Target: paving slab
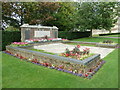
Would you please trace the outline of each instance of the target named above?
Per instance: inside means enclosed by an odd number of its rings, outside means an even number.
[[[54,44],[50,44],[35,46],[32,48],[36,49],[43,50],[47,52],[50,52],[59,54],[65,52],[65,49],[68,48],[69,50],[73,50],[73,48],[77,45],[71,45],[60,43],[52,43]],[[82,46],[81,45],[80,50],[83,51],[83,49],[88,48],[90,48],[90,53],[100,54],[101,56],[101,58],[103,58],[113,51],[115,49],[111,48],[104,48],[100,47],[86,46]]]

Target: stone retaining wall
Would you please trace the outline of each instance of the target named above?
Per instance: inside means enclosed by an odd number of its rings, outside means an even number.
[[[115,48],[119,46],[118,44],[113,44],[115,45],[109,44],[105,44],[97,43],[96,46],[101,47],[111,48]]]
[[[29,49],[24,49],[19,47],[15,47],[7,46],[6,49],[8,51],[15,55],[18,55],[24,57],[29,60],[32,59],[36,59],[41,63],[45,63],[43,62],[48,63],[50,63],[55,65],[56,66],[63,65],[64,67],[64,69],[69,70],[71,67],[73,71],[74,70],[80,71],[82,70],[85,72],[86,72],[97,65],[101,60],[100,59],[100,54],[97,54],[90,57],[81,61],[82,60],[78,60],[70,58],[60,56],[56,55],[54,55],[43,53],[37,51],[27,50]]]

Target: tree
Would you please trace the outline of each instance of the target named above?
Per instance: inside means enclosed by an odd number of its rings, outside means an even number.
[[[11,26],[18,27],[25,23],[32,24],[32,25],[39,24],[50,26],[56,26],[60,29],[58,30],[65,31],[69,31],[74,29],[76,24],[76,16],[77,12],[76,3],[72,2],[54,2],[56,3],[52,2],[33,2],[35,3],[31,2],[5,2],[7,3],[3,3],[3,12],[2,14],[3,18],[3,22],[9,24]]]
[[[47,25],[53,26],[57,26],[58,27],[60,31],[70,31],[74,29],[76,24],[76,16],[77,12],[76,7],[76,3],[72,2],[63,2],[59,3],[60,6],[55,14],[54,12],[53,15],[52,15],[55,19],[45,23]]]
[[[15,3],[10,2],[12,3],[2,3],[2,28],[5,28],[7,24],[8,24],[12,26],[17,27],[19,26],[19,21],[16,19],[14,19],[18,16],[14,14],[16,13],[13,13],[15,9],[14,4]]]
[[[31,2],[5,2],[7,3],[3,3],[2,6],[3,7],[2,14],[2,18],[3,18],[2,22],[10,25],[15,27],[19,27],[20,26],[24,23],[35,24],[44,23],[54,18],[50,15],[55,12],[56,12],[57,8],[59,8],[59,4],[58,3],[50,2],[33,2],[35,3]]]
[[[117,20],[117,13],[116,8],[118,4],[114,2],[84,2],[86,3],[82,3],[78,4],[78,23],[77,25],[80,29],[85,30],[90,30],[91,34],[92,37],[92,30],[95,29],[103,29],[110,30],[112,26],[113,27],[115,25],[113,25]]]

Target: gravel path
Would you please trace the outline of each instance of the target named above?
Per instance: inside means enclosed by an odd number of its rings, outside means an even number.
[[[65,49],[68,48],[69,50],[73,50],[73,48],[77,45],[71,45],[60,43],[53,43],[55,44],[51,44],[36,46],[33,47],[36,49],[45,50],[47,52],[57,53],[57,54],[65,52]],[[111,48],[105,48],[97,47],[85,46],[81,46],[80,49],[81,51],[86,48],[90,48],[90,53],[101,54],[101,58],[103,58],[113,51],[115,49]]]

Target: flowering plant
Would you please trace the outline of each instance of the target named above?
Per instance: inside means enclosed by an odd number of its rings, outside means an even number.
[[[32,43],[36,42],[40,42],[53,41],[60,41],[60,40],[64,41],[68,39],[55,38],[47,38],[41,39],[43,38],[39,39],[33,39],[25,40],[25,42]]]
[[[25,46],[30,45],[26,42],[15,42],[11,43],[11,46]]]
[[[89,69],[88,71],[84,71],[84,69],[75,69],[73,65],[71,66],[70,66],[63,64],[58,65],[50,63],[51,62],[45,62],[47,61],[43,62],[45,61],[41,61],[38,59],[33,57],[31,58],[27,58],[19,54],[15,54],[9,51],[5,51],[4,53],[6,53],[10,55],[14,56],[20,59],[28,61],[34,63],[34,64],[44,66],[49,68],[54,69],[65,72],[70,73],[74,75],[89,79],[91,79],[94,74],[98,71],[105,62],[106,61],[101,60],[94,66],[90,68]],[[84,66],[80,65],[83,67],[86,67]]]
[[[68,39],[62,39],[62,41],[68,41]]]
[[[79,59],[77,60],[82,60],[94,54],[90,54],[90,48],[86,48],[82,50],[84,51],[80,51],[79,47],[80,49],[80,45],[77,45],[71,52],[67,47],[64,54],[63,52],[61,55],[62,56],[72,58]]]

